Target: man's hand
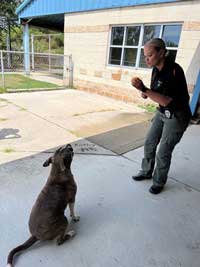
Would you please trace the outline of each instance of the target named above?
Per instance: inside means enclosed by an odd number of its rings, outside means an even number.
[[[137,77],[133,77],[131,81],[132,86],[133,86],[137,89],[141,91],[144,86],[144,85],[141,79]]]

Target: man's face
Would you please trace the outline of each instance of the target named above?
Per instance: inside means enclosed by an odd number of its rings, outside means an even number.
[[[144,48],[144,53],[145,61],[147,65],[147,66],[151,68],[152,67],[158,66],[160,63],[164,58],[164,53],[162,49],[159,51],[158,51],[152,46],[145,45]]]

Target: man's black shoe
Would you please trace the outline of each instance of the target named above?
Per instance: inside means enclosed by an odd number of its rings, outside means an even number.
[[[150,193],[154,194],[158,194],[163,190],[163,186],[160,186],[152,185],[149,190]]]
[[[151,177],[147,176],[141,175],[135,175],[137,176],[132,176],[132,179],[136,181],[140,181],[148,179],[151,179],[153,177],[149,176]]]

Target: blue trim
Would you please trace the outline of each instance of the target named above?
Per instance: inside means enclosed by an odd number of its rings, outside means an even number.
[[[88,11],[104,9],[116,8],[134,6],[165,3],[177,2],[181,0],[58,0],[26,0],[16,9],[16,13],[22,18],[26,18],[40,16],[55,14],[73,13],[74,12]]]
[[[29,3],[30,2],[33,0],[25,0],[16,10],[16,14],[17,14],[23,10]]]
[[[192,114],[193,115],[194,115],[196,108],[199,98],[200,94],[200,71],[199,73],[196,84],[194,90],[193,96],[191,101],[190,103],[190,107]]]

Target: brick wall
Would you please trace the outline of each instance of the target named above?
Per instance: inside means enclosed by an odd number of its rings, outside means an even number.
[[[200,17],[199,13],[200,7],[200,0],[195,1],[181,1],[177,3],[172,3],[141,6],[114,9],[99,11],[75,13],[69,15],[65,14],[65,54],[72,54],[74,65],[74,84],[77,88],[87,90],[109,96],[126,101],[135,102],[145,102],[134,88],[131,87],[130,82],[132,76],[138,76],[142,78],[146,85],[149,85],[151,73],[149,69],[140,69],[113,67],[107,65],[108,49],[110,25],[154,23],[163,23],[174,22],[183,23],[183,25],[177,57],[177,61],[183,67],[187,77],[188,85],[191,93],[197,77],[197,72],[200,67],[200,53],[199,49],[200,31]]]

